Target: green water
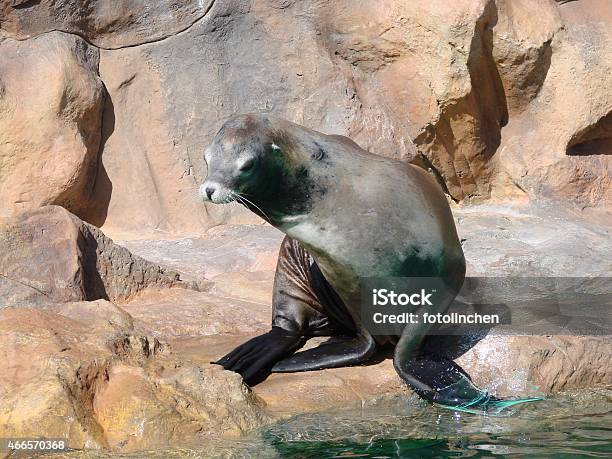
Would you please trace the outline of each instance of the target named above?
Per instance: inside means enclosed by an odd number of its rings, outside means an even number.
[[[383,400],[360,409],[350,409],[295,416],[267,427],[239,441],[206,440],[179,448],[121,455],[96,452],[72,452],[62,457],[91,457],[170,458],[189,457],[258,458],[390,458],[394,457],[415,458],[492,458],[496,457],[559,458],[612,458],[612,390],[601,389],[567,393],[543,401],[521,405],[512,415],[503,417],[482,416],[455,412],[428,405],[414,397],[399,397]]]
[[[402,402],[401,398],[385,401],[367,409],[299,416],[269,428],[264,436],[281,457],[311,458],[354,457],[458,458],[462,457],[483,458],[500,456],[519,457],[612,457],[612,399],[609,391],[601,390],[567,394],[555,398],[519,406],[511,416],[497,417],[466,414],[434,407],[412,399]]]

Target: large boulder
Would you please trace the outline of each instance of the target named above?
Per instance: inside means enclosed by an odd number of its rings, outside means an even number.
[[[530,29],[525,26],[530,21],[521,21],[521,27],[517,26],[519,15],[512,26],[506,25],[505,34],[498,39],[507,43],[497,57],[506,70],[505,84],[509,89],[509,94],[516,94],[519,88],[523,98],[513,97],[514,112],[502,134],[502,141],[497,155],[498,175],[496,195],[503,197],[518,195],[558,200],[580,208],[608,209],[612,201],[612,70],[612,11],[607,1],[589,0],[564,4],[556,11],[550,5],[538,18],[538,26]],[[534,13],[533,2],[510,2],[513,11],[522,9],[521,16]],[[515,50],[512,54],[508,50],[513,43]]]
[[[177,273],[133,255],[126,249],[115,244],[97,228],[82,221],[60,206],[46,206],[21,214],[17,217],[0,222],[0,307],[84,300],[109,299],[116,301],[125,301],[138,292],[148,287],[167,287],[183,285]]]
[[[104,88],[98,75],[99,51],[77,36],[53,32],[26,41],[0,40],[0,194],[2,201],[0,216],[5,216],[44,205],[53,204],[61,205],[75,213],[82,214],[89,204],[89,196],[95,180],[98,167]]]
[[[148,450],[215,435],[235,436],[269,422],[261,400],[243,384],[239,375],[223,371],[220,367],[203,368],[183,361],[155,338],[135,332],[131,317],[125,311],[105,300],[47,305],[44,309],[23,307],[0,309],[0,355],[4,364],[0,377],[0,436],[5,437],[43,437],[64,439],[72,449],[108,448],[119,451]]]
[[[187,323],[176,331],[182,335],[215,332],[232,323],[237,324],[244,315],[245,303],[235,305],[234,318],[228,319],[228,302],[223,302],[226,315],[210,306],[220,304],[203,292],[190,304],[185,303],[186,295],[180,296],[178,303],[164,302],[164,290],[198,293],[185,288],[178,274],[134,255],[108,238],[97,228],[82,221],[59,206],[45,206],[2,221],[0,225],[0,353],[4,366],[0,378],[0,437],[40,436],[64,439],[71,448],[107,448],[124,451],[151,449],[210,436],[236,436],[269,422],[269,417],[263,410],[264,402],[244,385],[239,375],[225,371],[220,367],[194,364],[186,360],[156,336],[171,337],[167,329],[154,321],[164,313]],[[123,304],[137,298],[134,317],[108,299]],[[153,310],[147,311],[147,298]]]

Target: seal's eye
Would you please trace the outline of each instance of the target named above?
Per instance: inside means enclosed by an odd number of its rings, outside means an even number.
[[[239,168],[240,173],[248,172],[254,168],[255,164],[255,158],[253,158],[246,160]]]

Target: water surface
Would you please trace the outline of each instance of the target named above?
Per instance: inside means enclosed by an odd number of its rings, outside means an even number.
[[[456,412],[429,405],[415,397],[401,396],[382,400],[359,409],[349,409],[295,416],[266,427],[240,440],[204,440],[179,448],[127,454],[116,454],[96,452],[70,452],[59,457],[189,458],[202,457],[244,458],[379,458],[485,458],[508,457],[549,458],[612,458],[612,388],[569,392],[542,401],[522,405],[510,416],[482,416]]]

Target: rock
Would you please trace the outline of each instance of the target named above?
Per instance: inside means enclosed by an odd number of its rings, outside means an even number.
[[[610,142],[612,135],[612,90],[612,34],[610,26],[612,15],[607,2],[571,2],[558,7],[563,26],[551,36],[557,21],[552,13],[548,12],[546,24],[551,24],[540,32],[538,42],[550,36],[550,55],[545,77],[536,96],[522,112],[511,118],[505,129],[497,157],[499,168],[499,177],[494,194],[498,196],[527,195],[532,198],[558,200],[560,204],[606,211],[612,201]],[[589,11],[598,11],[596,20]],[[522,2],[511,2],[513,6],[520,6]],[[531,9],[526,7],[523,14],[529,14]],[[531,41],[538,36],[531,35]]]
[[[416,153],[412,137],[446,175],[448,185],[459,199],[466,193],[484,193],[490,172],[488,160],[499,141],[499,131],[504,109],[492,99],[500,98],[483,78],[473,90],[469,71],[491,73],[490,51],[479,42],[489,39],[485,25],[493,13],[492,2],[463,2],[436,22],[430,17],[437,6],[407,5],[400,7],[389,1],[389,8],[341,3],[291,2],[279,9],[274,2],[260,2],[249,8],[243,2],[216,3],[208,15],[183,34],[153,44],[101,53],[100,71],[109,91],[115,128],[105,145],[102,164],[114,186],[103,228],[112,234],[146,228],[173,233],[194,234],[201,227],[223,222],[253,221],[252,214],[197,203],[196,186],[206,172],[201,153],[225,118],[235,112],[270,111],[323,132],[345,134],[376,153],[410,160]],[[370,48],[350,50],[387,30]],[[296,54],[291,43],[300,43],[303,52]],[[442,145],[447,135],[457,139]],[[362,16],[368,18],[370,26],[363,26]],[[254,38],[246,42],[241,38],[246,34]],[[453,68],[442,72],[451,60]],[[403,22],[395,24],[395,17],[401,17]],[[431,87],[423,83],[432,78]]]
[[[610,244],[605,227],[599,223],[585,220],[582,215],[553,207],[484,205],[455,206],[454,212],[468,263],[469,276],[595,277],[608,275]],[[256,286],[265,271],[252,271],[252,265],[233,259],[230,252],[225,268],[231,272],[214,276],[207,293],[169,289],[157,305],[154,292],[141,294],[124,307],[138,320],[159,331],[158,338],[167,340],[175,351],[186,359],[202,366],[217,359],[251,337],[269,329],[270,306]],[[517,396],[604,385],[609,377],[609,361],[612,349],[605,336],[525,336],[507,335],[501,331],[485,337],[472,348],[454,355],[479,384],[501,396]],[[389,359],[383,355],[378,362],[365,367],[355,367],[304,373],[272,375],[254,389],[267,403],[267,410],[281,416],[345,405],[368,403],[383,396],[406,392]],[[269,251],[269,238],[277,233],[274,228],[263,226],[242,227],[238,237],[234,226],[215,228],[212,241],[189,241],[189,247],[202,247],[204,251],[177,250],[175,241],[157,241],[155,261],[172,259],[174,266],[195,266],[194,271],[202,272],[206,253],[215,254],[230,243],[232,250],[244,250],[249,261]],[[152,256],[151,245],[146,241],[124,241],[132,250]],[[294,392],[301,393],[299,400],[291,397]],[[235,303],[236,294],[246,303]],[[211,319],[210,324],[203,318],[202,311]],[[236,287],[236,282],[244,283],[242,289]]]
[[[196,186],[206,172],[201,153],[225,118],[235,112],[269,111],[323,132],[345,134],[375,153],[418,162],[434,170],[454,199],[496,197],[536,199],[561,197],[573,205],[605,206],[610,173],[608,157],[599,153],[589,156],[570,154],[595,140],[597,152],[606,144],[605,115],[610,112],[607,100],[608,74],[604,49],[610,38],[599,27],[581,39],[564,10],[589,8],[549,2],[507,2],[401,3],[391,0],[379,4],[335,2],[260,2],[249,8],[240,1],[214,4],[207,16],[181,35],[153,44],[101,53],[101,74],[109,90],[116,127],[106,145],[102,162],[114,186],[104,227],[114,235],[146,228],[178,234],[191,234],[218,223],[254,221],[252,215],[237,207],[203,207],[196,199]],[[588,56],[591,42],[594,46],[595,65],[582,67],[579,85],[571,85],[570,52]],[[562,88],[572,86],[577,102],[569,104]],[[560,143],[558,132],[567,132],[567,139]],[[295,53],[292,43],[300,43],[300,53]],[[240,38],[246,34],[254,38],[247,43]],[[584,117],[581,127],[569,126]],[[605,14],[597,20],[607,25]],[[132,169],[141,171],[135,178]]]
[[[272,266],[256,261],[271,257],[277,230],[268,226],[255,225],[247,227],[219,227],[209,232],[210,240],[138,241],[131,249],[157,255],[156,260],[170,260],[196,282],[205,271],[217,274],[206,281],[207,291],[184,289],[143,289],[118,306],[105,299],[62,303],[42,300],[34,307],[6,307],[0,310],[0,357],[5,366],[0,375],[0,436],[45,435],[66,438],[72,448],[107,448],[117,452],[145,451],[243,435],[274,421],[305,413],[375,406],[379,401],[390,399],[403,403],[416,398],[394,371],[390,352],[382,351],[369,365],[290,374],[274,374],[252,390],[244,385],[239,375],[210,364],[242,342],[269,329]],[[455,211],[471,274],[511,274],[595,276],[606,273],[609,248],[603,227],[554,208],[487,206],[458,206]],[[553,393],[564,390],[606,385],[612,376],[610,361],[612,346],[606,336],[528,336],[506,335],[503,328],[473,342],[471,348],[445,337],[430,337],[425,345],[447,350],[479,385],[500,396],[528,396]],[[22,216],[21,232],[1,233],[27,235],[23,228],[39,228],[44,220],[45,234],[54,241],[52,227],[69,236],[90,227],[59,207],[46,207]],[[602,253],[590,251],[590,268],[569,269],[569,261],[579,259],[584,248],[581,244],[591,244]],[[122,259],[120,248],[107,246],[113,260]],[[130,271],[117,270],[114,275],[129,280]],[[244,261],[232,255],[234,250],[248,255]],[[309,340],[308,346],[315,346],[325,338]],[[225,262],[215,260],[228,249]],[[44,269],[52,276],[62,270]],[[28,241],[26,236],[12,240]]]
[[[269,326],[271,314],[270,301],[262,302],[257,302],[249,298],[239,299],[225,295],[221,295],[184,289],[170,289],[162,291],[150,291],[139,294],[124,306],[127,312],[139,322],[145,330],[150,330],[152,335],[166,339],[181,337],[186,338],[219,334],[238,334],[266,330]],[[271,292],[271,283],[268,288]]]
[[[117,243],[149,260],[179,272],[183,278],[198,282],[229,273],[239,273],[243,275],[264,271],[271,271],[275,269],[279,248],[284,235],[278,230],[267,225],[220,225],[212,228],[199,237],[172,239],[116,239]]]
[[[497,0],[419,1],[237,0],[163,3],[123,0],[110,8],[106,2],[85,2],[13,0],[0,4],[0,345],[0,437],[61,437],[80,450],[102,448],[129,453],[242,435],[278,419],[307,412],[372,405],[382,398],[415,398],[398,377],[387,352],[365,366],[291,374],[274,374],[251,391],[237,375],[210,364],[239,344],[269,329],[273,275],[281,234],[238,205],[208,206],[197,197],[197,188],[207,170],[201,153],[225,119],[237,112],[268,112],[326,133],[346,135],[375,153],[422,165],[440,180],[452,200],[470,276],[601,277],[610,276],[609,210],[612,125],[611,8],[607,0],[556,1]],[[501,396],[522,396],[604,385],[611,381],[611,344],[606,336],[565,336],[561,332],[543,336],[489,334],[468,349],[429,339],[425,345],[448,349],[479,385]],[[604,328],[608,325],[596,315],[588,318]],[[122,241],[117,245],[96,226]]]
[[[500,140],[500,130],[507,120],[507,113],[500,79],[492,59],[492,30],[497,19],[494,3],[486,1],[470,2],[455,2],[449,7],[438,2],[403,2],[388,1],[383,3],[330,2],[319,17],[327,17],[322,33],[325,46],[341,59],[337,63],[350,78],[352,85],[349,92],[357,105],[347,123],[347,134],[375,153],[407,159],[413,158],[418,150],[425,167],[431,168],[445,181],[447,190],[457,200],[470,196],[487,196],[488,184],[493,172],[491,158]],[[382,113],[369,114],[363,107],[374,108]]]
[[[18,39],[23,39],[57,30],[81,36],[101,48],[118,48],[156,41],[181,32],[187,29],[206,14],[214,0],[154,4],[141,0],[124,0],[112,5],[101,3],[90,4],[84,1],[77,2],[44,0],[37,2],[29,0],[4,1],[0,8],[0,21],[3,33]]]
[[[271,304],[272,299],[274,274],[272,271],[258,271],[245,273],[233,272],[225,274],[221,274],[213,278],[213,286],[210,292],[219,296],[253,301],[258,303],[267,304]]]
[[[198,185],[190,155],[195,158],[201,156],[204,147],[191,143],[188,151],[179,146],[179,140],[173,137],[174,127],[168,124],[167,91],[161,81],[155,64],[143,55],[151,44],[117,51],[101,51],[109,55],[99,63],[109,95],[104,108],[104,128],[106,141],[101,160],[101,174],[94,188],[94,199],[102,205],[92,210],[90,220],[110,234],[120,238],[122,232],[137,234],[156,232],[189,235],[195,235],[223,220],[225,212],[218,206],[204,206],[197,193]]]
[[[102,299],[110,299],[114,301],[124,301],[139,291],[150,286],[168,287],[182,284],[177,273],[169,271],[132,254],[126,249],[116,245],[98,229],[82,221],[59,206],[46,206],[20,215],[0,223],[0,275],[2,279],[1,287],[3,295],[0,306]]]
[[[501,396],[529,395],[537,392],[548,394],[570,389],[605,386],[612,376],[611,366],[612,344],[607,336],[499,336],[489,335],[457,360],[480,385]]]
[[[498,9],[498,20],[494,28],[493,39],[493,56],[503,84],[507,104],[511,116],[520,113],[536,97],[544,82],[551,62],[553,37],[559,32],[563,24],[559,10],[553,3],[547,1],[536,3],[522,0],[514,1],[503,0],[497,3]],[[537,21],[532,20],[534,13],[539,17]]]
[[[172,444],[179,445],[198,437],[217,436],[221,433],[235,436],[259,426],[265,421],[266,417],[261,410],[262,402],[242,382],[240,376],[215,369],[203,370],[195,367],[181,368],[170,375],[152,379],[142,368],[120,365],[116,365],[107,373],[108,380],[102,389],[96,393],[93,404],[96,419],[102,428],[110,447],[115,450],[129,451],[154,449]]]
[[[586,219],[582,214],[554,206],[495,205],[488,204],[476,206],[459,206],[453,209],[462,246],[467,259],[467,275],[478,277],[554,277],[577,278],[606,277],[610,275],[610,254],[612,250],[609,234],[605,221],[599,222]]]
[[[605,386],[612,375],[610,368],[611,345],[605,336],[511,336],[494,334],[487,336],[470,349],[454,355],[458,362],[470,375],[479,386],[501,397],[527,397],[555,393],[563,390]],[[309,412],[330,411],[342,407],[358,408],[369,405],[383,398],[401,395],[406,397],[412,394],[399,377],[394,369],[390,353],[384,352],[368,365],[290,374],[273,374],[252,390],[265,401],[267,411],[275,417],[286,417]],[[185,359],[203,367],[207,362],[217,359],[257,333],[245,335],[213,335],[191,339],[172,338],[172,348]],[[314,346],[325,339],[312,339],[307,347]],[[432,340],[429,346],[434,346],[440,341]]]
[[[333,409],[343,406],[351,406],[358,407],[385,396],[410,393],[397,375],[390,359],[381,358],[366,366],[349,367],[311,372],[284,374],[272,374],[263,382],[254,387],[253,391],[266,402],[266,411],[276,418],[292,416],[299,413],[312,412]],[[269,328],[247,334],[217,335],[186,339],[176,338],[170,340],[173,349],[187,360],[199,365],[204,365],[221,357],[250,338],[267,330]],[[307,347],[314,346],[326,339],[319,338],[310,340]]]
[[[2,222],[0,229],[0,270],[14,295],[1,298],[0,321],[0,347],[5,367],[0,380],[0,436],[45,436],[65,439],[72,448],[108,448],[119,451],[151,449],[209,436],[235,436],[270,422],[264,410],[265,403],[242,383],[240,376],[215,367],[190,363],[157,337],[173,338],[173,333],[185,338],[213,333],[243,333],[258,329],[252,321],[242,323],[244,311],[254,304],[182,289],[167,289],[169,301],[164,302],[163,289],[144,291],[147,287],[183,286],[177,274],[131,254],[128,250],[115,244],[98,229],[80,220],[59,206],[45,206]],[[108,301],[134,300],[129,312]],[[188,291],[195,295],[190,305]]]
[[[257,217],[239,206],[203,206],[195,192],[206,171],[202,152],[225,118],[237,112],[266,111],[327,133],[344,134],[375,153],[418,163],[433,170],[454,200],[494,199],[555,200],[580,208],[605,209],[610,201],[610,74],[610,10],[605,0],[566,2],[493,1],[419,2],[276,1],[187,2],[180,5],[145,5],[138,0],[124,1],[115,9],[93,6],[76,10],[64,2],[43,2],[10,2],[2,7],[2,36],[23,39],[4,38],[1,45],[6,57],[2,79],[6,100],[27,100],[23,106],[58,106],[64,86],[79,96],[74,109],[60,117],[52,111],[41,117],[48,128],[40,143],[45,151],[66,144],[66,160],[34,177],[41,155],[22,139],[30,138],[7,124],[3,136],[23,135],[8,145],[4,157],[21,159],[1,186],[14,195],[11,211],[51,203],[60,203],[86,220],[125,240],[143,232],[197,237],[219,223],[259,223]],[[78,57],[63,59],[68,81],[53,82],[53,90],[29,91],[30,87],[46,88],[49,82],[37,83],[15,77],[23,67],[28,75],[58,74],[31,56],[42,54]],[[99,73],[108,91],[100,123],[102,89],[97,74],[96,58],[98,50],[71,34],[78,34],[101,48]],[[22,109],[23,125],[33,125],[26,108]],[[32,50],[15,60],[17,49]],[[99,162],[94,160],[102,137]],[[82,138],[78,149],[69,144]]]
[[[87,346],[80,345],[81,337],[89,332],[87,325],[50,312],[28,308],[5,308],[0,311],[0,335],[3,369],[0,379],[0,434],[8,436],[29,435],[33,437],[44,436],[67,439],[74,448],[105,446],[98,432],[89,428],[95,425],[87,415],[87,410],[74,406],[66,380],[59,375],[76,367],[80,358],[102,358],[109,353],[98,337],[88,340]],[[98,303],[98,307],[105,305]]]
[[[89,330],[104,336],[109,335],[121,330],[133,330],[133,319],[125,310],[106,300],[101,300],[60,303],[45,304],[42,309],[58,315],[57,320],[60,320],[62,316],[67,319],[69,323],[73,321],[77,321],[82,323],[89,327]],[[99,346],[106,348],[108,343],[104,341]],[[116,354],[119,354],[116,346],[113,346]]]
[[[3,204],[0,210],[0,217],[49,204],[61,205],[75,213],[82,214],[89,204],[89,198],[96,176],[101,135],[101,125],[104,89],[98,74],[99,52],[79,37],[53,32],[30,40],[21,42],[10,39],[0,40],[0,194]],[[3,2],[2,8],[8,8],[9,2]]]
[[[0,435],[7,437],[51,437],[65,439],[71,448],[110,448],[117,451],[130,451],[163,447],[213,435],[235,436],[269,422],[262,400],[243,384],[239,375],[224,371],[218,367],[202,368],[182,361],[165,344],[135,331],[126,312],[105,300],[49,305],[43,310],[24,307],[0,309],[0,350],[4,369],[0,377]]]

